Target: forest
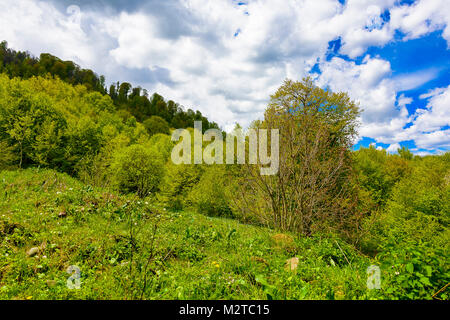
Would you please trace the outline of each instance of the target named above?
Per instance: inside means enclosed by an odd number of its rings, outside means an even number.
[[[42,54],[37,58],[26,52],[14,51],[2,41],[0,51],[0,299],[379,299],[400,300],[423,299],[449,300],[450,152],[419,157],[404,147],[392,154],[372,146],[353,151],[354,140],[358,133],[359,106],[344,92],[333,92],[317,87],[310,78],[283,81],[275,93],[268,92],[269,103],[262,119],[254,121],[249,127],[256,130],[278,128],[280,137],[280,166],[276,175],[259,175],[262,164],[174,164],[171,160],[173,130],[183,128],[194,131],[194,121],[201,121],[203,130],[220,127],[197,111],[182,108],[178,103],[125,82],[106,85],[104,76],[48,54]],[[379,269],[378,285],[372,283],[371,265]],[[66,271],[72,265],[79,269],[73,276]],[[80,289],[74,290],[66,285],[72,280]]]

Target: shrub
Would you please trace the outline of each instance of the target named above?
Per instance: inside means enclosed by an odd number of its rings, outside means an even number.
[[[233,215],[229,205],[229,200],[226,189],[228,182],[226,170],[225,166],[220,166],[209,166],[202,175],[198,184],[194,186],[188,196],[189,201],[198,212],[209,216],[232,217]]]
[[[164,134],[168,134],[170,133],[170,129],[168,124],[166,120],[158,116],[153,116],[143,122],[144,125],[147,130],[149,135],[152,136],[152,135],[160,133]]]
[[[401,178],[409,173],[410,169],[407,160],[409,150],[405,148],[401,149],[401,156],[397,155],[388,155],[385,150],[378,150],[371,146],[368,148],[362,148],[353,154],[355,161],[354,166],[358,177],[358,181],[363,191],[367,191],[375,207],[384,207],[391,196],[393,187]]]
[[[171,137],[168,135],[159,133],[152,136],[149,141],[149,144],[156,152],[160,153],[161,156],[165,163],[169,158],[174,144],[171,140]]]
[[[131,146],[119,151],[116,155],[112,166],[112,170],[115,177],[116,183],[120,191],[128,193],[129,192],[136,192],[139,197],[146,197],[151,193],[157,191],[161,180],[163,176],[164,168],[163,161],[160,155],[152,149],[148,149],[141,145],[133,145]]]
[[[381,243],[385,242],[389,239],[395,239],[399,242],[413,240],[417,242],[421,241],[427,243],[433,247],[439,247],[445,244],[443,234],[448,234],[449,215],[448,214],[448,206],[450,191],[450,187],[445,177],[449,176],[450,172],[449,162],[443,157],[431,157],[413,162],[413,168],[411,174],[405,177],[393,187],[392,197],[388,202],[385,211],[373,219],[379,221],[372,230],[370,236],[375,238],[377,243]]]
[[[203,171],[203,166],[199,165],[176,165],[169,161],[166,166],[166,173],[163,179],[161,186],[160,201],[169,209],[176,210],[180,210],[189,205],[189,201],[186,197],[192,189],[199,181]]]
[[[438,294],[438,291],[446,285],[450,280],[450,273],[446,262],[444,250],[437,248],[433,250],[423,243],[417,242],[410,242],[401,245],[395,241],[391,241],[383,247],[383,253],[377,257],[381,260],[382,280],[380,298],[387,299],[432,299],[435,294],[439,298],[444,300],[448,299],[448,293],[444,291]]]
[[[1,149],[0,156],[0,171],[6,169],[13,168],[14,163],[18,162],[17,161],[17,157],[12,147],[10,147],[6,141],[0,141],[0,151]]]

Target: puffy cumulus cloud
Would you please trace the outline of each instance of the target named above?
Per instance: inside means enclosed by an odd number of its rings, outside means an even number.
[[[361,64],[335,57],[329,61],[325,61],[319,64],[321,72],[317,82],[319,86],[328,87],[334,91],[343,91],[348,92],[351,97],[360,102],[360,106],[364,111],[362,115],[362,121],[364,125],[383,122],[387,119],[393,118],[399,115],[399,111],[395,108],[396,96],[396,91],[390,80],[391,71],[391,67],[388,61],[377,58],[373,58],[366,56]],[[369,135],[362,134],[366,136],[373,136]]]
[[[389,147],[385,150],[389,153],[396,153],[398,149],[400,149],[401,148],[399,143],[396,143],[389,145]]]
[[[41,52],[43,46],[43,42],[50,48],[54,49],[54,53],[89,65],[93,63],[95,59],[95,51],[91,49],[96,35],[92,32],[88,37],[86,33],[78,22],[81,18],[85,18],[82,12],[72,12],[71,16],[59,11],[53,6],[45,2],[27,1],[2,1],[0,5],[0,37],[8,41],[11,47],[30,50],[32,52]]]
[[[450,95],[449,97],[450,87],[435,89],[421,96],[422,99],[430,99],[425,109],[418,109],[411,115],[405,107],[413,102],[411,98],[397,92],[413,89],[422,85],[435,77],[435,70],[424,70],[409,74],[392,77],[390,63],[383,59],[366,56],[361,64],[335,57],[329,61],[320,63],[321,74],[316,76],[318,85],[328,87],[334,91],[347,91],[352,99],[360,103],[360,107],[364,110],[361,117],[360,137],[370,137],[381,143],[391,144],[391,151],[400,142],[404,141],[415,140],[417,146],[422,149],[432,149],[440,146],[444,147],[448,145],[448,131],[440,131],[450,124]]]
[[[364,0],[349,0],[346,4],[345,9],[341,15],[334,17],[329,26],[335,30],[338,30],[342,40],[342,44],[341,52],[353,58],[363,55],[367,48],[371,46],[381,46],[389,42],[394,37],[394,31],[389,27],[389,23],[382,18],[383,13],[395,4],[395,0],[382,0],[378,1]]]
[[[391,19],[390,23],[391,29],[397,29],[405,33],[405,40],[417,38],[434,31],[443,29],[443,36],[447,41],[447,42],[450,47],[450,7],[447,0],[420,0],[411,5],[405,5],[393,8],[390,12]]]
[[[282,7],[275,1],[253,1],[244,6],[230,1],[207,2],[196,0],[187,0],[179,2],[187,14],[180,19],[189,19],[182,24],[190,24],[190,36],[166,37],[160,32],[157,20],[146,12],[121,13],[117,16],[106,17],[100,22],[111,37],[117,39],[118,46],[109,52],[110,57],[118,64],[136,68],[152,68],[156,66],[170,70],[170,76],[175,85],[169,86],[159,85],[155,87],[159,92],[183,103],[200,109],[203,113],[227,127],[233,127],[236,120],[245,126],[257,117],[261,117],[266,106],[268,97],[281,83],[285,77],[300,78],[316,63],[318,56],[323,56],[328,49],[328,41],[336,36],[326,28],[320,28],[313,30],[338,13],[343,7],[335,0],[311,1],[287,1]],[[301,15],[308,19],[298,19]]]
[[[430,150],[432,149],[441,148],[446,149],[450,148],[450,129],[446,129],[448,130],[436,131],[422,134],[418,135],[414,140],[417,146],[421,148]]]
[[[449,87],[435,89],[426,94],[422,95],[421,98],[428,99],[428,102],[425,109],[418,109],[415,114],[412,125],[406,129],[397,134],[397,139],[401,139],[406,140],[410,139],[415,141],[417,147],[421,149],[450,148],[450,129],[446,129],[450,124],[450,86]]]

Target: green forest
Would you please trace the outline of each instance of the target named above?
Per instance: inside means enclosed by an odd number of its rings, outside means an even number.
[[[258,130],[280,128],[280,165],[277,175],[259,175],[262,164],[173,164],[171,154],[174,145],[170,135],[175,129],[186,128],[193,132],[194,121],[201,121],[203,130],[220,127],[197,111],[185,109],[177,103],[126,82],[107,86],[103,76],[46,53],[37,58],[26,52],[14,51],[3,41],[0,51],[0,299],[194,299],[272,299],[281,300],[326,299],[449,300],[450,188],[450,152],[419,157],[404,147],[393,154],[372,147],[353,150],[361,108],[344,92],[333,92],[317,87],[310,78],[285,80],[275,92],[267,92],[268,103],[263,119],[254,121],[249,128]],[[379,287],[371,286],[370,266],[379,267]],[[79,290],[68,287],[70,278],[79,280]],[[80,273],[69,274],[66,269],[76,265]]]

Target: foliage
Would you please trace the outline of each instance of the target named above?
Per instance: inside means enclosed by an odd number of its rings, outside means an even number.
[[[449,298],[448,293],[444,291],[438,294],[439,290],[449,283],[450,279],[450,271],[448,267],[448,262],[442,257],[448,256],[448,252],[439,248],[432,250],[425,243],[413,243],[401,244],[392,242],[383,246],[383,254],[380,254],[378,258],[382,261],[383,271],[383,288],[379,293],[378,298],[387,299],[429,299],[436,298],[446,300]]]
[[[170,129],[168,124],[167,121],[162,118],[158,116],[152,116],[143,122],[144,125],[148,132],[150,136],[152,136],[157,133],[168,134],[170,133]]]
[[[217,124],[213,122],[209,122],[207,118],[202,115],[200,111],[194,111],[191,109],[184,111],[180,105],[171,100],[166,102],[163,97],[156,93],[149,99],[147,91],[139,87],[134,88],[128,82],[112,84],[107,91],[105,84],[105,77],[96,75],[91,69],[83,69],[71,61],[64,61],[47,53],[42,53],[38,59],[25,52],[15,51],[7,47],[7,43],[4,41],[0,43],[0,73],[4,73],[11,77],[19,77],[23,79],[28,79],[32,77],[50,75],[72,85],[82,85],[90,91],[95,91],[104,95],[108,94],[112,101],[118,108],[127,112],[135,117],[139,122],[143,122],[153,116],[158,116],[162,118],[175,128],[183,128],[192,127],[194,121],[201,121],[204,130],[211,128],[218,128]]]
[[[111,168],[115,175],[115,180],[120,190],[129,193],[134,192],[141,198],[148,196],[152,193],[158,191],[159,185],[163,175],[163,160],[158,153],[141,145],[133,145],[117,152]]]
[[[410,174],[410,168],[407,160],[409,151],[405,149],[399,149],[404,156],[394,155],[390,155],[384,150],[376,150],[373,145],[368,148],[360,148],[354,155],[354,167],[357,174],[359,186],[370,195],[373,209],[385,206],[391,195],[393,186],[404,176]]]
[[[357,217],[354,208],[355,197],[352,193],[349,182],[351,178],[351,160],[349,148],[356,131],[356,119],[359,113],[358,108],[345,93],[332,93],[316,87],[309,78],[300,82],[286,81],[271,98],[264,120],[257,129],[280,129],[279,172],[275,175],[261,175],[260,171],[261,165],[250,165],[243,167],[242,176],[241,202],[237,204],[243,212],[259,217],[266,224],[277,229],[293,231],[308,236],[315,231],[329,226],[339,230],[352,229],[351,220]]]
[[[221,165],[222,166],[209,166],[206,168],[199,181],[192,189],[188,195],[187,198],[197,212],[210,216],[227,217],[234,217],[230,207],[229,195],[227,188],[230,182],[225,166]]]
[[[155,204],[136,199],[133,195],[118,196],[103,189],[89,187],[66,175],[49,170],[29,169],[18,171],[2,171],[0,178],[0,299],[268,299],[355,299],[364,298],[367,293],[365,285],[365,270],[372,262],[341,242],[340,246],[352,265],[348,264],[338,246],[322,237],[300,238],[294,240],[290,253],[276,246],[273,239],[276,233],[269,229],[241,224],[234,220],[207,217],[187,212],[174,213],[162,210]],[[69,274],[65,272],[70,265],[77,265],[81,271],[81,289],[70,290],[66,284]],[[285,270],[285,261],[295,255],[300,259],[297,272]],[[39,247],[39,254],[31,258],[25,254],[30,247]],[[57,217],[61,211],[66,211],[66,217]],[[330,259],[337,261],[333,266]]]
[[[169,209],[174,210],[180,210],[190,205],[189,199],[187,197],[190,192],[198,183],[203,172],[203,166],[197,165],[176,165],[169,161],[166,166],[166,172],[161,183],[160,201]]]
[[[174,144],[172,141],[170,136],[163,134],[154,134],[150,139],[148,143],[149,147],[154,149],[155,152],[159,153],[165,164],[169,160]]]

